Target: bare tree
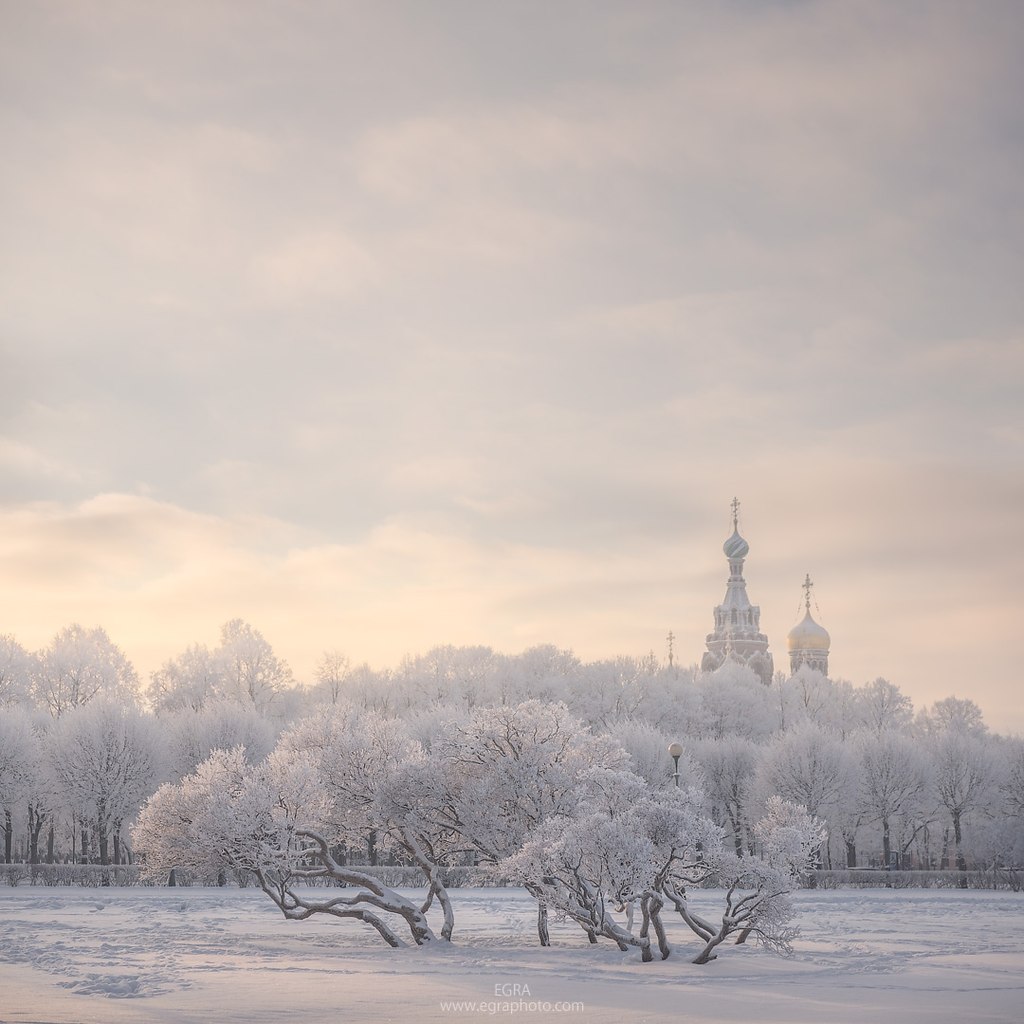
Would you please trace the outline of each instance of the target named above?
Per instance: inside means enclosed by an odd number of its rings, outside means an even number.
[[[957,869],[962,872],[966,871],[966,861],[963,850],[963,833],[965,816],[972,810],[980,809],[994,780],[994,766],[992,758],[983,741],[979,737],[953,731],[949,731],[933,737],[929,744],[930,772],[938,799],[948,815],[953,828]],[[960,884],[966,885],[965,878]]]
[[[249,703],[265,714],[285,687],[293,684],[291,669],[276,656],[272,648],[259,631],[241,620],[236,619],[224,624],[221,633],[221,643],[217,653],[223,665],[224,679],[224,697],[244,703]]]
[[[719,741],[701,741],[696,748],[696,756],[702,767],[709,798],[719,810],[731,834],[734,851],[738,857],[743,855],[745,841],[753,840],[749,830],[749,815],[750,791],[761,750],[748,739],[730,734]]]
[[[318,664],[316,671],[317,685],[314,691],[316,696],[332,704],[337,704],[341,698],[345,683],[351,671],[351,664],[349,658],[336,648],[324,652]]]
[[[154,790],[161,766],[160,735],[154,721],[140,712],[105,698],[68,713],[55,724],[52,731],[52,770],[66,800],[79,817],[93,822],[99,846],[100,863],[109,864],[109,842],[113,838],[115,863],[120,860],[121,825],[136,813],[141,803]]]
[[[911,701],[891,682],[880,677],[858,690],[857,713],[861,725],[866,729],[877,734],[886,729],[906,729],[911,725],[913,710]]]
[[[927,774],[923,757],[912,737],[891,730],[883,730],[878,733],[867,733],[860,736],[856,744],[861,801],[870,820],[877,820],[882,826],[883,860],[884,866],[892,866],[891,827],[894,818],[921,802]]]
[[[33,777],[38,774],[37,747],[29,714],[21,708],[0,708],[0,816],[0,826],[4,839],[4,861],[11,864],[15,809],[27,802]]]
[[[203,645],[196,644],[189,647],[179,656],[166,662],[161,668],[152,674],[148,695],[151,704],[157,713],[182,710],[200,711],[208,703],[222,698],[225,690],[225,665],[223,659]]]
[[[3,634],[0,638],[0,709],[14,705],[27,705],[31,703],[31,682],[33,658],[17,641],[13,636]]]
[[[59,717],[70,709],[84,705],[98,696],[107,695],[137,706],[139,699],[139,681],[134,669],[122,651],[111,640],[103,628],[87,629],[75,623],[59,632],[48,647],[39,654],[33,667],[32,689],[34,698],[41,707],[47,708],[52,716]]]

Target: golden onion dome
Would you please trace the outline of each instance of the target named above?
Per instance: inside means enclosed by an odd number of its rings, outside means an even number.
[[[787,647],[790,652],[811,650],[818,651],[828,651],[830,646],[830,635],[826,629],[814,621],[808,609],[803,620],[791,629],[787,637]]]

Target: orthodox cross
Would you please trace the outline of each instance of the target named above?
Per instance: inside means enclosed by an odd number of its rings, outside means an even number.
[[[673,632],[671,629],[667,635],[668,647],[668,662],[670,668],[673,664],[673,646],[675,637]]]
[[[731,503],[733,517],[734,529],[738,529],[738,512],[740,505],[738,498],[734,497]]]
[[[811,596],[811,590],[814,585],[808,573],[802,586],[805,591],[805,607],[807,612],[809,613]]]

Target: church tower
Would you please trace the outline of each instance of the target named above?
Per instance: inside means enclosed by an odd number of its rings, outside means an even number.
[[[707,651],[702,658],[701,669],[706,672],[713,671],[729,660],[745,665],[752,669],[763,684],[770,685],[773,673],[773,660],[768,648],[768,639],[759,629],[760,608],[750,604],[742,572],[749,545],[738,533],[738,519],[739,501],[735,497],[731,503],[734,531],[723,546],[730,570],[725,599],[714,611],[714,631],[706,637]]]
[[[805,617],[789,633],[787,637],[791,674],[796,672],[804,664],[828,677],[828,660],[830,645],[830,634],[812,618],[810,610],[812,582],[808,573],[802,586],[805,592]]]

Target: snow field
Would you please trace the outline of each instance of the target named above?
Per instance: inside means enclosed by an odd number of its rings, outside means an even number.
[[[793,959],[783,960],[752,946],[724,948],[718,960],[701,968],[688,962],[701,945],[672,915],[666,915],[675,949],[670,959],[642,965],[635,950],[624,954],[608,941],[592,947],[578,926],[553,920],[551,949],[536,945],[534,902],[520,889],[453,889],[457,925],[454,944],[391,950],[368,927],[334,919],[286,922],[262,893],[253,889],[65,889],[15,888],[0,891],[0,1020],[7,1024],[97,1024],[101,1022],[262,1024],[272,1022],[450,1022],[484,1020],[681,1022],[689,1024],[747,1020],[789,1024],[1016,1022],[1024,1018],[1024,894],[925,890],[807,890],[796,894],[802,933]],[[712,891],[695,894],[696,907],[711,913],[721,895]]]

